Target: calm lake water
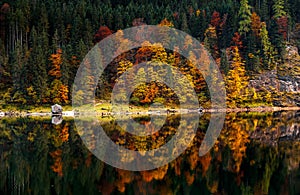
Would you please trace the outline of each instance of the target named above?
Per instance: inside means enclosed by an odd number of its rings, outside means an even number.
[[[84,145],[79,134],[86,133],[76,127],[73,119],[64,119],[60,125],[53,125],[50,118],[0,118],[0,194],[137,194],[287,194],[300,194],[300,112],[277,112],[275,113],[249,113],[227,114],[222,132],[213,148],[204,156],[199,157],[199,148],[203,139],[210,118],[209,114],[199,116],[199,125],[197,133],[189,148],[175,160],[168,164],[155,170],[138,172],[120,170],[104,163],[96,158]],[[115,143],[134,150],[147,149],[160,146],[167,142],[176,131],[179,121],[183,122],[180,116],[170,115],[167,119],[162,129],[151,136],[155,144],[149,145],[122,131],[115,121],[108,118],[99,119],[106,133]],[[155,131],[155,125],[150,122],[148,117],[141,117],[134,120],[145,125],[146,130]],[[91,139],[89,144],[93,146],[93,131],[88,131]],[[90,123],[87,118],[84,124]]]

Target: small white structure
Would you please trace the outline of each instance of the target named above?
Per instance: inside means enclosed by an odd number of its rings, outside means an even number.
[[[52,114],[62,114],[62,110],[64,110],[61,108],[63,107],[57,104],[56,104],[52,106],[51,105]]]
[[[5,116],[5,112],[1,112],[0,110],[0,117],[4,117]]]

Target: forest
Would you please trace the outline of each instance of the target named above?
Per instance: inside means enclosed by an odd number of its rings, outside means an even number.
[[[300,70],[299,64],[292,60],[287,63],[286,48],[290,46],[300,47],[300,0],[215,0],[207,1],[189,0],[175,1],[167,0],[163,1],[155,0],[57,0],[50,1],[42,0],[22,0],[6,1],[0,0],[0,105],[41,105],[57,103],[65,105],[70,104],[73,98],[83,99],[85,94],[78,94],[72,98],[72,87],[77,70],[84,57],[93,46],[106,37],[114,33],[121,33],[123,29],[141,25],[160,25],[178,29],[190,34],[204,45],[216,62],[224,78],[227,95],[227,103],[229,107],[239,107],[261,105],[273,105],[275,101],[280,100],[287,94],[277,89],[257,89],[249,86],[249,81],[256,76],[269,71],[283,72]],[[209,106],[209,92],[201,74],[193,69],[188,60],[181,57],[176,58],[176,53],[161,48],[157,42],[151,46],[142,47],[126,53],[112,62],[100,79],[101,88],[96,91],[97,98],[103,100],[109,100],[113,85],[118,81],[118,77],[142,58],[146,60],[156,60],[164,62],[177,61],[175,65],[189,78],[197,93],[200,102]],[[177,103],[176,94],[166,86],[158,83],[145,83],[135,90],[131,98],[131,104],[139,106],[146,106],[153,102],[157,102],[171,105]]]

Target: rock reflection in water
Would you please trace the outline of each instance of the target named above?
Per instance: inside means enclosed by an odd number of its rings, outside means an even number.
[[[49,120],[14,118],[5,118],[0,121],[0,194],[65,194],[69,193],[82,194],[117,194],[123,192],[127,194],[183,194],[209,194],[213,193],[232,194],[279,194],[283,193],[290,194],[300,194],[299,176],[300,148],[299,135],[300,117],[298,112],[282,112],[280,113],[248,113],[228,114],[221,134],[213,148],[204,156],[199,157],[198,152],[210,118],[209,113],[200,117],[198,130],[189,148],[171,163],[151,171],[134,172],[117,169],[103,163],[90,153],[83,144],[78,134],[89,134],[91,138],[90,143],[92,148],[94,143],[93,136],[94,132],[84,131],[75,128],[74,121],[68,119],[57,125],[51,124]],[[144,141],[127,134],[110,118],[101,119],[101,123],[107,135],[117,144],[136,150],[149,147],[158,147],[168,141],[174,134],[180,118],[169,118],[163,130],[156,131],[147,118],[140,118],[134,119],[142,124],[146,124],[147,130],[155,132],[149,139],[158,140],[152,145],[144,145]]]

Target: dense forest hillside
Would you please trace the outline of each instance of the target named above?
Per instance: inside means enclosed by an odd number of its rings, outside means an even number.
[[[35,105],[50,104],[54,103],[69,104],[72,99],[71,92],[73,81],[81,61],[90,49],[98,42],[107,36],[118,31],[129,27],[146,24],[157,25],[166,25],[183,31],[198,39],[209,51],[217,63],[225,79],[228,105],[232,107],[239,106],[250,106],[264,104],[272,105],[276,102],[281,101],[283,96],[298,96],[299,91],[286,91],[278,89],[273,90],[269,87],[257,89],[254,84],[248,82],[256,79],[258,75],[280,71],[285,75],[289,70],[293,76],[293,70],[299,71],[299,60],[286,57],[289,47],[297,48],[300,44],[300,0],[213,0],[209,1],[187,0],[178,1],[142,0],[57,0],[50,1],[42,0],[22,0],[6,1],[0,0],[0,104]],[[132,61],[117,61],[113,63],[102,80],[107,89],[97,93],[98,99],[109,99],[108,94],[114,81],[129,67],[133,64],[140,49],[127,54],[132,56]],[[132,103],[138,105],[145,105],[155,101],[165,102],[158,91],[167,87],[149,83],[142,87],[142,93],[133,94]],[[200,101],[205,102],[209,100],[209,94],[199,73],[194,73],[189,70],[184,74],[192,74],[192,79]],[[146,49],[152,53],[152,57],[159,52],[171,53],[164,50],[157,50],[154,46]],[[181,58],[181,67],[188,69],[188,62]],[[299,58],[297,51],[294,58]],[[171,95],[170,100],[176,97]]]

